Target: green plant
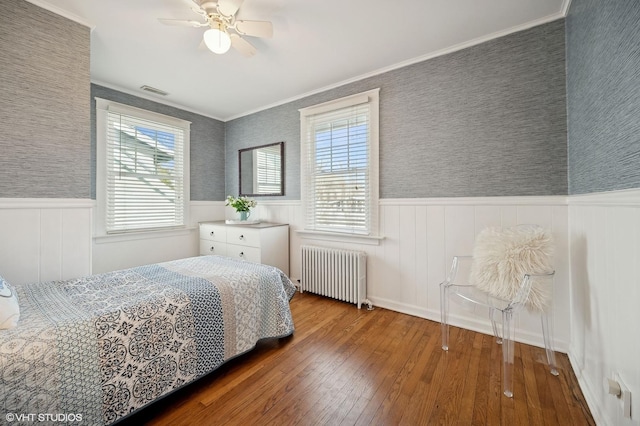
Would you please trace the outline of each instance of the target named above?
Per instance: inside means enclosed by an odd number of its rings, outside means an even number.
[[[257,205],[256,201],[248,198],[244,196],[238,197],[234,197],[230,195],[226,199],[226,203],[225,205],[233,207],[237,212],[248,211],[253,207]]]

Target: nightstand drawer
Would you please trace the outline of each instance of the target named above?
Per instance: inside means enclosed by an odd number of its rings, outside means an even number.
[[[231,227],[227,229],[227,243],[232,244],[255,247],[259,248],[261,246],[260,241],[260,234],[259,230],[246,228],[246,227]]]
[[[274,266],[280,269],[287,275],[289,269],[289,227],[285,224],[263,222],[249,225],[228,223],[224,221],[199,222],[199,255],[221,255]]]
[[[227,236],[227,228],[223,226],[209,225],[204,224],[200,226],[200,239],[212,240],[213,241],[226,242]]]
[[[210,240],[200,239],[200,249],[199,251],[200,255],[218,255],[227,256],[227,244],[216,241]]]
[[[243,259],[248,261],[257,263],[261,263],[261,252],[259,248],[232,244],[227,244],[227,253],[226,255],[230,257]]]

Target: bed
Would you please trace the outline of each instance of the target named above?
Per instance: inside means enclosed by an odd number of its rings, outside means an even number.
[[[218,256],[201,256],[69,280],[14,286],[19,301],[20,317],[17,327],[0,331],[0,401],[5,413],[50,413],[81,416],[83,424],[111,424],[142,407],[214,370],[225,362],[252,349],[260,339],[286,337],[295,331],[288,303],[296,290],[286,275],[276,268]]]

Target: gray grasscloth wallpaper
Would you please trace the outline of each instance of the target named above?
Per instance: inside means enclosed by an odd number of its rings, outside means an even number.
[[[89,29],[24,1],[1,1],[0,6],[0,53],[2,61],[0,84],[0,149],[0,197],[55,198],[95,198],[95,113],[92,98],[96,96],[174,116],[191,121],[191,200],[223,200],[226,194],[238,194],[238,149],[285,140],[285,199],[300,199],[299,108],[380,87],[380,198],[401,198],[567,194],[567,131],[566,127],[564,19],[484,43],[467,49],[378,75],[225,123],[213,119],[89,83]],[[638,146],[637,131],[637,86],[614,91],[616,82],[637,78],[637,44],[618,48],[614,36],[600,47],[598,34],[588,43],[571,42],[576,37],[588,37],[577,32],[569,34],[570,54],[591,57],[608,54],[628,57],[620,69],[608,70],[609,61],[591,61],[612,75],[609,81],[599,75],[597,80],[579,69],[570,76],[570,90],[592,94],[586,103],[591,105],[601,91],[591,83],[606,81],[608,103],[599,101],[594,117],[570,106],[572,183],[579,189],[587,176],[603,176],[595,181],[617,182],[630,187],[638,182],[638,172],[633,168]],[[610,24],[592,25],[595,31],[607,32],[618,15],[624,41],[639,33],[629,22],[639,16],[630,2],[615,6],[602,6]],[[572,19],[599,19],[582,11],[582,0],[572,7]],[[596,128],[593,122],[619,103],[623,107]],[[624,133],[616,134],[613,125],[603,134],[609,120],[623,127]],[[613,168],[612,162],[620,163],[614,176],[599,172]],[[604,141],[612,140],[605,150],[616,154],[604,159]],[[605,51],[584,52],[592,44]]]
[[[225,149],[224,142],[225,134],[224,123],[218,120],[180,109],[155,102],[91,83],[91,191],[92,198],[96,198],[95,180],[96,176],[96,154],[95,97],[101,98],[159,113],[186,120],[191,122],[190,133],[190,192],[192,201],[199,201],[222,200],[225,196],[224,190],[225,172]]]
[[[90,29],[25,1],[0,1],[0,198],[71,198],[88,199],[91,193],[90,180],[90,148],[89,137]]]
[[[380,198],[555,195],[567,194],[567,173],[565,49],[564,20],[559,20],[459,51],[369,78],[231,121],[226,123],[226,190],[230,195],[238,192],[238,149],[285,140],[286,179],[284,199],[300,199],[299,108],[379,87],[380,91]]]
[[[636,0],[606,1],[593,0],[573,0],[567,19],[567,67],[569,188],[571,194],[589,193],[640,187],[640,2]]]

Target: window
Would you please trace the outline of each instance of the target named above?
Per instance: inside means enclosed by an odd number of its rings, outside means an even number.
[[[157,229],[177,228],[185,225],[186,207],[188,199],[188,166],[189,122],[97,98],[97,193],[104,231],[108,234]]]
[[[378,188],[378,100],[379,88],[371,91],[306,108],[301,110],[301,134],[303,177],[303,203],[305,208],[306,230],[334,232],[363,235],[373,235],[377,234]]]

